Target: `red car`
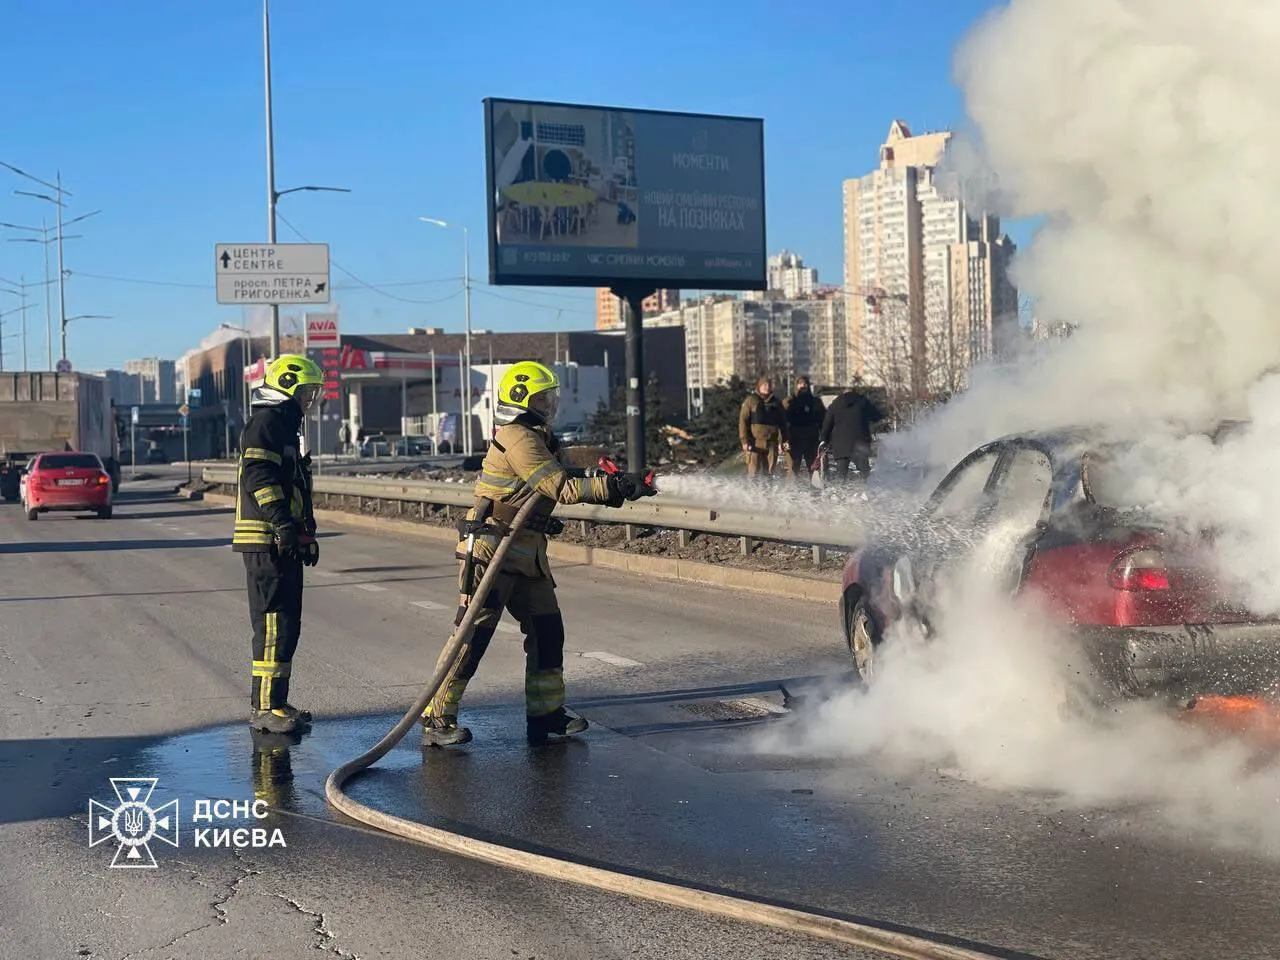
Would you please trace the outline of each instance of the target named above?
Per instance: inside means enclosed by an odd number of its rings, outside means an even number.
[[[1007,437],[977,448],[950,471],[907,526],[859,549],[844,566],[843,617],[845,639],[861,681],[872,681],[877,648],[891,625],[910,617],[929,637],[938,581],[969,558],[985,536],[999,529],[1000,563],[990,574],[996,587],[1011,594],[1031,593],[1082,643],[1102,697],[1165,697],[1185,703],[1199,695],[1255,695],[1274,691],[1280,680],[1280,621],[1255,616],[1227,597],[1204,557],[1210,535],[1188,540],[1166,530],[1124,500],[1127,487],[1108,454],[1116,448],[1091,440],[1089,430]],[[1239,424],[1224,424],[1215,440]]]
[[[39,514],[50,511],[94,512],[101,520],[112,517],[112,486],[110,477],[97,454],[78,452],[41,453],[35,457],[21,478],[21,498],[28,520],[36,520]]]

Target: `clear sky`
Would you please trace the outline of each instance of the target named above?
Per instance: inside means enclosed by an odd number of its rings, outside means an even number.
[[[280,200],[279,241],[306,239],[330,243],[335,301],[347,332],[401,332],[413,324],[462,328],[462,233],[417,222],[422,214],[470,227],[475,329],[589,328],[595,317],[591,290],[487,287],[482,99],[491,96],[757,116],[765,119],[769,248],[799,251],[827,283],[841,279],[841,180],[874,169],[878,146],[896,116],[918,131],[963,125],[961,99],[951,80],[951,53],[957,41],[991,4],[982,0],[851,2],[847,0],[717,0],[552,5],[501,0],[459,4],[401,0],[273,0],[271,7],[277,188],[314,184],[351,188],[352,193],[294,193]],[[69,356],[78,369],[95,369],[150,355],[177,357],[225,322],[244,323],[241,309],[216,305],[211,276],[214,243],[266,240],[261,0],[114,0],[6,0],[0,39],[0,159],[50,181],[60,169],[69,197],[66,216],[103,211],[66,232],[83,236],[65,242],[67,313],[111,316],[71,322]],[[0,221],[37,226],[53,206],[11,191],[39,188],[0,168]],[[40,284],[44,268],[39,244],[0,242],[0,279]],[[27,314],[32,367],[43,366],[45,317],[41,302]],[[17,314],[4,317],[5,369],[12,369],[19,348]],[[0,312],[19,306],[17,298],[0,294]],[[0,229],[0,239],[39,236]]]

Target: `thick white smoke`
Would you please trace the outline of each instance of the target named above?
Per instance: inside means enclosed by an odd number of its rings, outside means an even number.
[[[1273,237],[1280,190],[1272,159],[1279,154],[1280,6],[1270,0],[1014,0],[978,25],[959,50],[956,71],[976,133],[965,149],[986,163],[975,178],[1001,199],[1003,216],[1044,217],[1044,225],[1017,260],[1019,290],[1035,297],[1042,324],[1070,323],[1074,334],[1009,364],[982,371],[969,390],[918,428],[881,448],[947,468],[980,443],[1011,432],[1096,423],[1132,447],[1112,464],[1113,496],[1193,535],[1212,530],[1215,572],[1259,614],[1280,614],[1280,380],[1266,375],[1280,364],[1280,278]],[[1148,802],[1181,826],[1280,853],[1280,828],[1274,821],[1280,778],[1275,765],[1252,766],[1245,746],[1177,724],[1153,704],[1133,706],[1099,724],[1066,717],[1058,708],[1077,681],[1069,639],[1031,605],[994,594],[979,559],[949,588],[929,644],[897,630],[887,639],[873,689],[838,696],[803,723],[811,750],[958,763],[967,773],[1001,786],[1054,790],[1079,803]],[[1236,437],[1216,445],[1200,433],[1231,417],[1253,420]],[[762,747],[795,750],[794,730]]]

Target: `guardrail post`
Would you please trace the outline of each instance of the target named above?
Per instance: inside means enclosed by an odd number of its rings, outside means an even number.
[[[757,542],[749,537],[744,536],[740,538],[740,551],[743,556],[747,556],[751,554],[755,548]]]
[[[818,565],[822,564],[826,557],[826,547],[820,544],[815,544],[812,548],[812,557],[814,565]]]
[[[680,548],[689,548],[692,538],[690,531],[682,529],[677,531],[677,543]]]
[[[629,542],[633,541],[635,528],[633,524],[628,523],[624,525],[624,536],[626,541]]]

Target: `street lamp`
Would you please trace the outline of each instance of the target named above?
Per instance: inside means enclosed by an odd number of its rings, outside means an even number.
[[[8,285],[0,288],[0,293],[6,293],[20,298],[21,306],[7,313],[21,313],[22,369],[24,373],[29,371],[29,357],[27,341],[27,326],[26,313],[29,308],[26,291],[29,285],[25,283],[25,277],[18,283],[0,277],[0,283]],[[0,314],[1,317],[8,314]]]
[[[465,310],[465,382],[461,387],[465,391],[467,415],[463,426],[465,447],[468,457],[473,453],[471,421],[471,391],[472,369],[471,336],[471,289],[469,271],[469,232],[467,226],[460,226],[464,240],[464,288]],[[448,229],[451,225],[443,220],[429,217],[419,216],[420,221]],[[436,374],[433,368],[433,379]]]
[[[23,237],[9,238],[7,242],[40,244],[42,248],[44,267],[44,301],[46,317],[46,344],[48,368],[53,369],[54,363],[53,354],[52,289],[54,282],[50,275],[49,252],[49,244],[55,242],[58,238],[49,236],[51,230],[42,218],[41,227],[33,227],[1,222],[0,227],[5,228],[40,233],[40,239]],[[93,215],[88,214],[66,222],[64,227]],[[63,235],[62,240],[80,239],[83,235]]]
[[[62,213],[65,205],[62,200],[63,196],[72,195],[61,187],[60,171],[56,174],[55,184],[41,180],[10,164],[0,161],[0,165],[21,176],[54,191],[56,196],[28,191],[14,190],[15,194],[41,199],[54,205],[57,213],[56,227],[57,231],[59,306],[61,326],[62,359],[66,358],[65,275],[63,255],[64,223]],[[76,222],[94,215],[102,211],[95,211],[70,222]]]

